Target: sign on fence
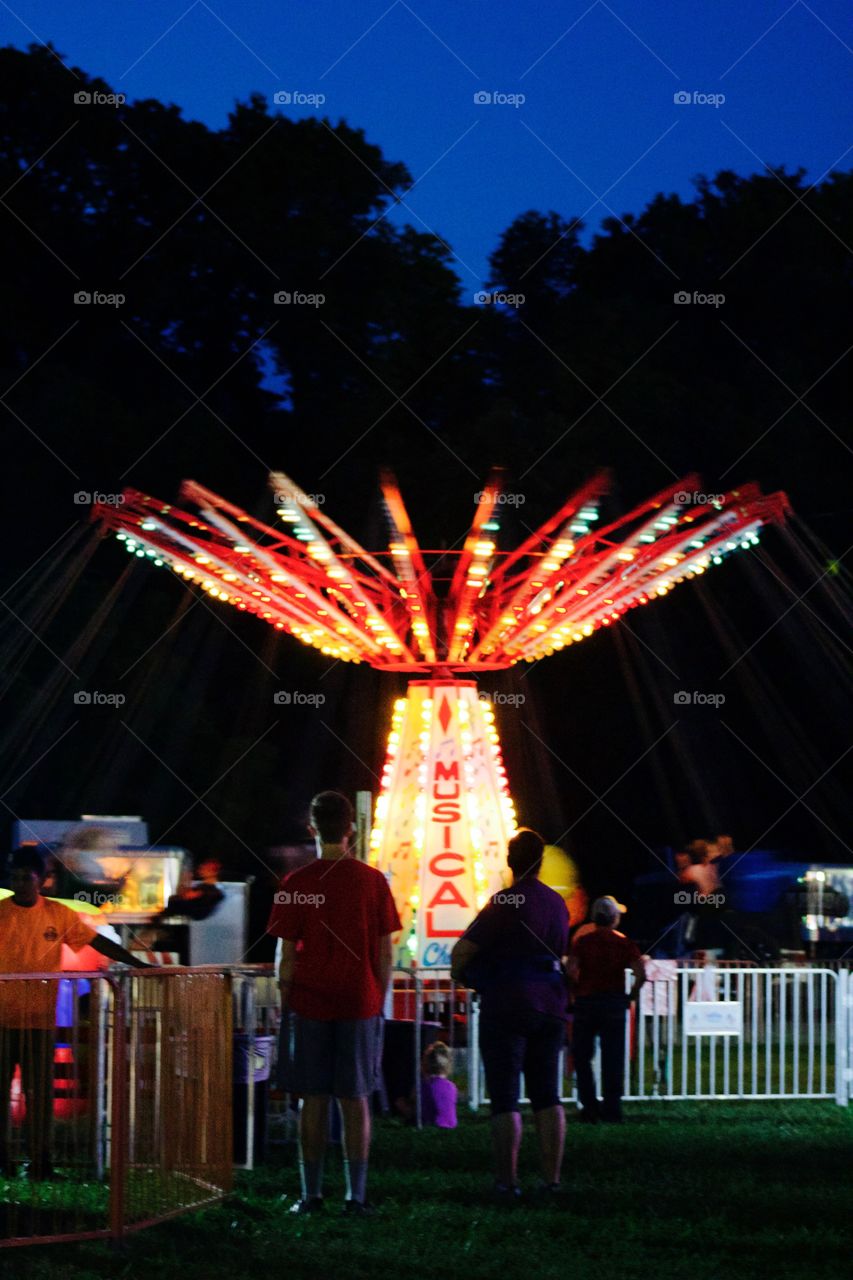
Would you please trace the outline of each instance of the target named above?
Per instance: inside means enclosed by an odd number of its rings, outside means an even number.
[[[740,1036],[742,1032],[742,1004],[737,1001],[695,1001],[684,1004],[684,1030],[686,1035],[725,1035]]]

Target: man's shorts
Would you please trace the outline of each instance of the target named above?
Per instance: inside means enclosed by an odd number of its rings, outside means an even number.
[[[306,1018],[290,1011],[282,1022],[279,1045],[278,1083],[281,1089],[300,1095],[332,1095],[339,1098],[368,1097],[380,1087],[384,1025],[382,1016],[358,1020],[323,1021]]]
[[[480,1016],[480,1049],[483,1061],[492,1116],[519,1110],[520,1078],[523,1073],[527,1093],[533,1112],[557,1106],[560,1100],[559,1079],[559,1056],[565,1042],[566,1019],[532,1010],[502,1015],[495,1013]]]

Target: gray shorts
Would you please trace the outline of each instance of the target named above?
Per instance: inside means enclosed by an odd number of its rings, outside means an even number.
[[[282,1021],[279,1043],[278,1082],[280,1089],[299,1095],[332,1095],[338,1098],[367,1097],[380,1087],[384,1025],[382,1016],[357,1020],[325,1021],[309,1019],[290,1011]]]

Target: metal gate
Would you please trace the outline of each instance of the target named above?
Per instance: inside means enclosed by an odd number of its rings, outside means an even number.
[[[646,962],[649,976],[639,998],[626,1012],[624,1098],[629,1101],[825,1099],[847,1107],[853,1092],[853,975],[849,969],[822,967],[767,968],[740,966],[685,966],[675,961]],[[477,1000],[472,1001],[468,1020],[469,1068],[469,1104],[473,1110],[488,1100],[479,1046]],[[570,1044],[560,1059],[561,1098],[565,1102],[576,1102]]]
[[[833,1099],[846,1106],[850,1095],[850,971],[821,968],[672,967],[671,972],[659,972],[667,962],[652,962],[650,979],[629,1011],[625,1047],[625,1098],[630,1099]]]
[[[204,969],[153,969],[120,972],[0,976],[0,1079],[7,1091],[0,1114],[3,1166],[0,1170],[0,1246],[100,1237],[120,1238],[124,1233],[221,1198],[231,1188],[232,976],[227,971]]]

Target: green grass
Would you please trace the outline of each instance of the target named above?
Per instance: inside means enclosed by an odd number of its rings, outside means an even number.
[[[830,1046],[826,1056],[826,1070],[822,1073],[820,1051],[801,1044],[796,1054],[792,1045],[787,1045],[783,1066],[777,1043],[773,1043],[770,1056],[771,1068],[768,1083],[766,1046],[763,1042],[757,1046],[755,1077],[753,1073],[752,1043],[746,1039],[743,1048],[743,1086],[746,1093],[755,1092],[789,1093],[792,1097],[797,1093],[805,1093],[810,1086],[812,1092],[833,1095],[835,1087],[834,1048]],[[725,1076],[726,1046],[721,1036],[713,1049],[705,1037],[699,1045],[701,1089],[703,1093],[723,1091]],[[672,1093],[692,1095],[696,1093],[696,1045],[691,1043],[686,1051],[677,1043],[672,1050]],[[652,1094],[657,1064],[651,1043],[647,1042],[644,1051],[644,1097]],[[738,1044],[734,1039],[728,1047],[729,1093],[736,1094],[738,1086]],[[630,1090],[639,1091],[639,1061],[635,1056],[631,1061]],[[666,1073],[661,1071],[660,1094],[666,1094]],[[682,1089],[685,1057],[687,1065],[686,1089]],[[710,1087],[712,1062],[714,1066],[714,1091]]]
[[[344,1221],[337,1202],[344,1188],[338,1153],[331,1155],[327,1172],[328,1209],[323,1219],[294,1219],[286,1212],[298,1189],[294,1147],[279,1148],[263,1168],[238,1176],[234,1195],[225,1203],[131,1236],[120,1255],[101,1242],[16,1249],[0,1256],[20,1280],[257,1280],[435,1276],[473,1280],[527,1276],[540,1280],[606,1276],[621,1280],[754,1280],[835,1277],[849,1272],[851,1254],[849,1176],[853,1116],[829,1103],[632,1103],[622,1128],[580,1126],[570,1110],[564,1180],[568,1193],[565,1207],[526,1205],[504,1211],[489,1205],[489,1127],[487,1117],[464,1113],[456,1133],[416,1132],[390,1120],[377,1124],[370,1183],[372,1197],[383,1206],[381,1219]],[[522,1182],[531,1187],[536,1179],[533,1135],[526,1121],[522,1165]]]

